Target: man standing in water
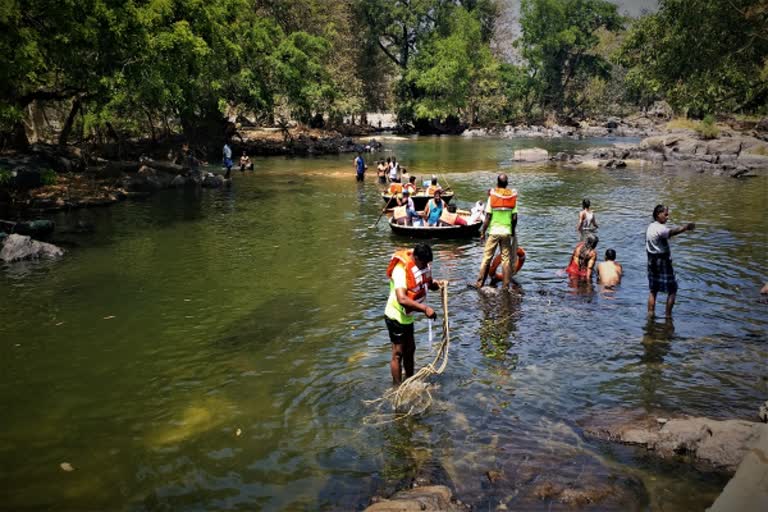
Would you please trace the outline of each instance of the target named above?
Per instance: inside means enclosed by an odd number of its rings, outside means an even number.
[[[650,291],[648,301],[648,314],[653,315],[655,311],[656,298],[659,291],[667,294],[666,311],[666,317],[671,318],[678,287],[673,270],[669,242],[670,238],[686,231],[691,231],[695,229],[695,223],[689,223],[681,227],[668,228],[666,224],[669,217],[669,209],[663,205],[657,205],[653,211],[654,222],[649,225],[646,232],[647,270]]]
[[[490,265],[497,247],[500,249],[502,265],[503,289],[508,291],[512,273],[512,269],[516,263],[517,240],[515,235],[517,222],[517,190],[508,188],[508,179],[505,173],[497,176],[497,188],[491,189],[486,206],[486,215],[480,232],[481,240],[485,239],[486,230],[490,232],[484,247],[484,254],[477,281],[474,285],[469,285],[479,289],[483,286],[489,271]]]
[[[354,160],[354,164],[356,172],[356,182],[364,182],[364,175],[366,167],[365,162],[362,156],[361,152],[358,152],[356,157]]]
[[[411,250],[403,250],[395,252],[390,261],[387,272],[390,282],[390,292],[385,311],[385,320],[392,345],[390,368],[394,386],[402,383],[402,366],[404,366],[406,379],[414,375],[415,340],[413,311],[422,311],[430,320],[437,317],[433,309],[425,304],[427,289],[438,290],[442,284],[432,280],[431,274],[432,250],[427,244],[419,243]]]

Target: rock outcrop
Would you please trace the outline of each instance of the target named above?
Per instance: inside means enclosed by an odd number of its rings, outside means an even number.
[[[586,428],[585,433],[594,437],[612,441],[643,446],[663,458],[685,457],[707,468],[729,472],[734,472],[743,458],[768,427],[760,423],[738,420],[715,420],[698,417],[687,417],[666,420],[662,418],[647,418],[629,423]]]
[[[63,255],[64,251],[58,247],[52,244],[36,241],[27,236],[12,234],[4,238],[0,252],[0,259],[6,262],[12,262],[31,259],[50,258],[57,258]]]

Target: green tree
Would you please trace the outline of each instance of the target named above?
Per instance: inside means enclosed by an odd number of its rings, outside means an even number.
[[[551,109],[558,113],[573,114],[578,103],[577,94],[593,76],[607,77],[610,71],[610,63],[593,50],[599,42],[599,30],[617,31],[622,28],[623,18],[618,14],[616,5],[604,0],[521,0],[521,20],[522,36],[517,43],[527,63],[531,77],[535,79],[535,95],[539,104],[546,109]]]
[[[768,4],[754,0],[661,0],[659,11],[641,19],[632,26],[621,51],[620,61],[629,69],[627,79],[637,101],[646,102],[665,97],[676,110],[697,117],[710,113],[759,110],[768,104],[768,25]]]

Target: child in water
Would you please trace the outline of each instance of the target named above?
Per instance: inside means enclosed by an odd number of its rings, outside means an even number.
[[[590,209],[591,203],[589,199],[585,198],[582,202],[583,209],[579,212],[579,219],[576,228],[580,235],[580,240],[584,241],[589,234],[594,234],[598,227],[594,213]]]

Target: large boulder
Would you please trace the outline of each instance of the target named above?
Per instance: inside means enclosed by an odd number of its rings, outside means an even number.
[[[513,160],[515,162],[524,162],[529,163],[545,161],[549,159],[549,153],[547,150],[540,148],[531,148],[527,149],[522,149],[514,151]]]
[[[205,188],[219,188],[223,186],[225,182],[224,178],[220,175],[211,173],[208,173],[205,177],[202,182],[202,186]]]
[[[30,259],[51,258],[57,258],[63,255],[64,251],[60,248],[52,244],[36,241],[27,236],[11,234],[4,240],[0,254],[0,259],[6,262],[11,262]]]

